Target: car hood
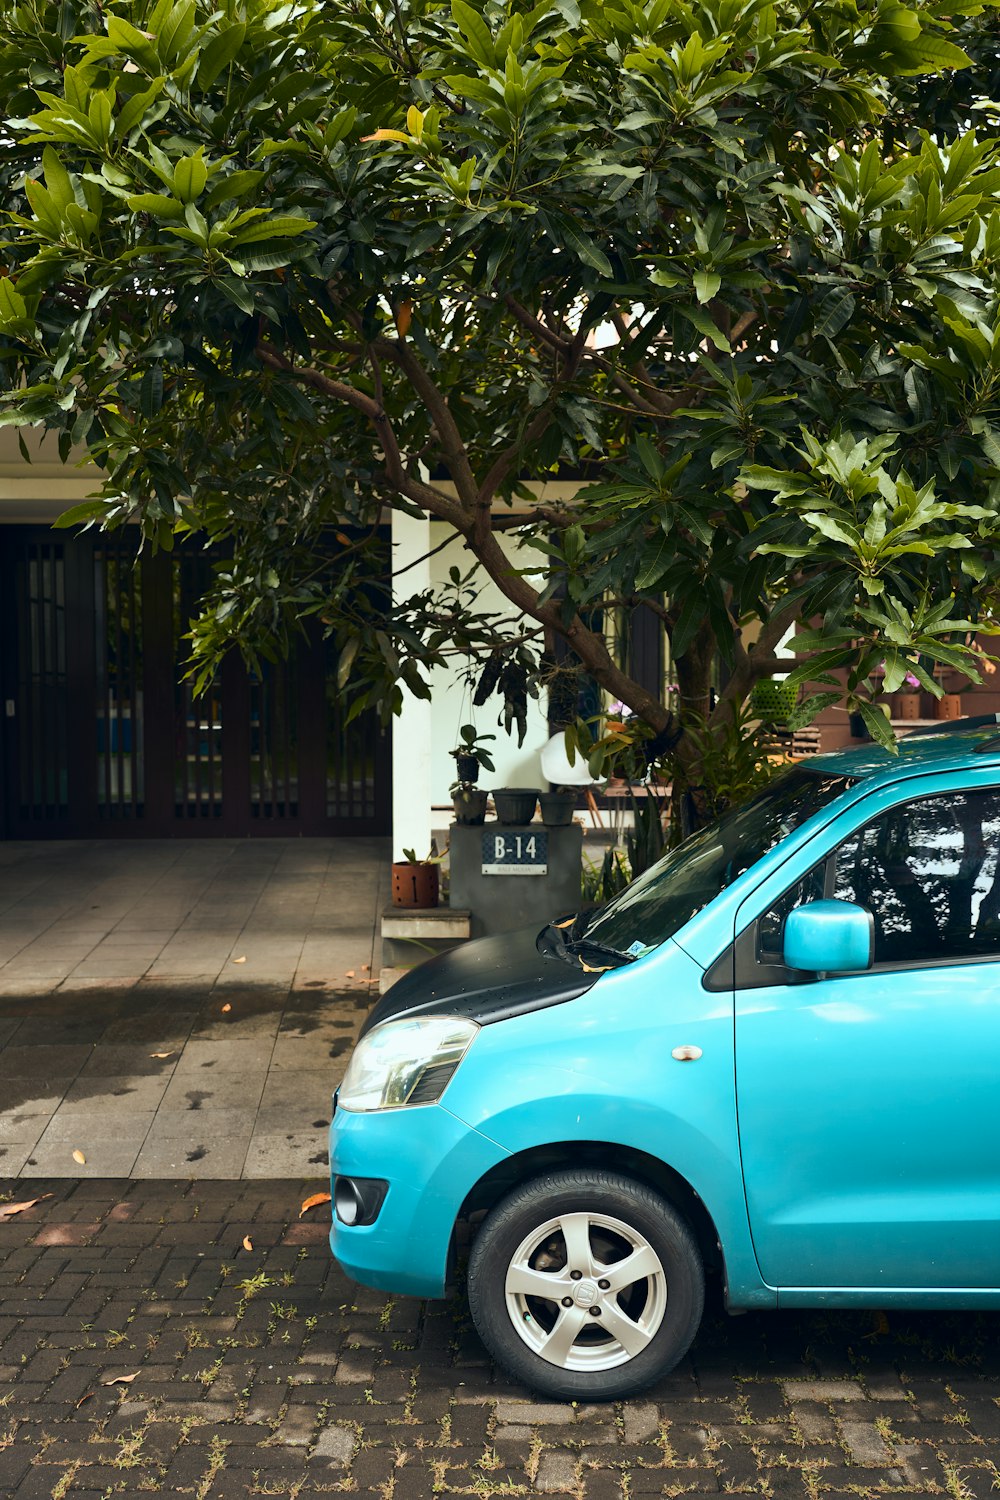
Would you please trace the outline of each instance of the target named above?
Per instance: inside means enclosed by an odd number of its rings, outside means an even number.
[[[601,975],[555,956],[557,945],[547,939],[548,930],[533,927],[475,940],[432,958],[401,978],[376,1004],[362,1027],[361,1036],[383,1021],[421,1013],[462,1016],[483,1024],[569,1001],[586,992]]]

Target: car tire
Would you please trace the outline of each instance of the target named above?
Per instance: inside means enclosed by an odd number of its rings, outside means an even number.
[[[631,1178],[597,1169],[553,1171],[520,1185],[490,1211],[474,1242],[468,1268],[468,1294],[473,1320],[484,1345],[499,1364],[533,1390],[553,1397],[590,1401],[617,1400],[646,1387],[673,1368],[689,1349],[702,1316],[705,1273],[695,1240],[687,1221],[661,1195]]]

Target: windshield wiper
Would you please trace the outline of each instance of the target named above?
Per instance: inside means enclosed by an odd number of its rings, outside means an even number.
[[[586,936],[564,942],[564,947],[568,952],[577,954],[583,949],[589,949],[628,963],[634,962],[638,955],[630,953]]]

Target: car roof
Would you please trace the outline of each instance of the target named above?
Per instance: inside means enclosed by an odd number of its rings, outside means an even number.
[[[909,734],[899,739],[897,754],[873,743],[826,753],[810,758],[804,764],[818,773],[831,772],[853,777],[895,780],[937,769],[941,771],[980,768],[1000,763],[1000,714],[965,720],[948,721],[947,725]]]

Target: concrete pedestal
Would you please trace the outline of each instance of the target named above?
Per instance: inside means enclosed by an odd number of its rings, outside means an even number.
[[[450,905],[471,911],[472,937],[491,935],[530,925],[542,926],[548,920],[580,909],[583,829],[575,824],[564,827],[545,827],[537,823],[516,827],[490,822],[477,827],[452,824],[449,833]],[[536,840],[532,855],[537,855],[540,835],[545,838],[545,873],[484,873],[484,865],[496,870],[494,835],[502,835],[506,858],[519,849],[525,851],[526,862],[517,866],[519,871],[529,867],[529,840]],[[484,835],[491,840],[484,852]]]

